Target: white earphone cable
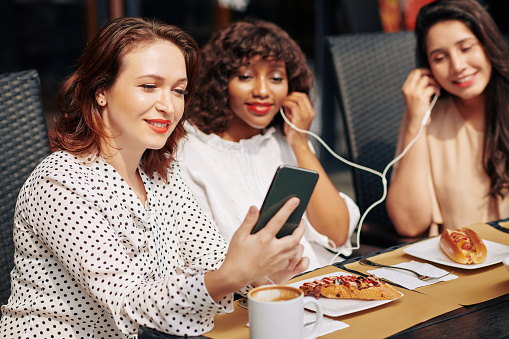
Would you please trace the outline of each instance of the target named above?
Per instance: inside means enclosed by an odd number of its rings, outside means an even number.
[[[351,166],[371,173],[381,177],[383,188],[383,193],[381,198],[368,207],[359,220],[356,237],[356,246],[347,248],[337,252],[330,262],[331,266],[333,264],[335,259],[341,254],[347,251],[358,249],[360,248],[360,233],[365,218],[372,209],[384,201],[387,195],[387,180],[386,175],[391,166],[400,160],[416,142],[420,136],[430,116],[432,110],[438,98],[436,93],[426,111],[418,131],[416,135],[400,154],[396,157],[387,165],[382,173],[347,160],[337,154],[317,135],[311,131],[303,130],[299,128],[289,121],[284,112],[281,106],[280,112],[284,120],[296,131],[312,136],[323,145],[326,150],[337,159]]]

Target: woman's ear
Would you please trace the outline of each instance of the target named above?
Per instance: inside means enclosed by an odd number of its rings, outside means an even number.
[[[104,89],[101,88],[96,91],[95,96],[96,101],[99,106],[103,107],[107,104],[106,97]]]

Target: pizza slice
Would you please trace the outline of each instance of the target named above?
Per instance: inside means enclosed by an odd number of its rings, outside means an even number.
[[[305,296],[311,293],[318,299],[321,296],[334,299],[351,299],[374,300],[391,300],[399,298],[402,294],[385,282],[373,276],[366,277],[353,275],[342,275],[325,277],[318,280],[303,283],[299,288],[304,291]]]

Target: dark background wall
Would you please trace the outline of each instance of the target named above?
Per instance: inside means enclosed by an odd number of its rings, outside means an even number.
[[[247,17],[254,17],[274,22],[289,32],[292,37],[299,43],[315,68],[315,74],[319,79],[323,71],[322,66],[323,53],[321,40],[324,35],[365,32],[381,30],[378,8],[378,0],[250,0],[245,11],[226,10],[219,7],[215,0],[183,0],[179,1],[163,0],[0,0],[0,73],[35,68],[40,72],[43,94],[43,101],[50,125],[52,114],[55,110],[54,95],[59,84],[72,70],[87,41],[113,12],[111,3],[120,3],[123,15],[132,16],[157,17],[167,22],[181,27],[193,36],[202,46],[218,26]],[[495,19],[503,31],[508,31],[509,0],[481,1],[489,4]]]
[[[60,82],[72,72],[75,63],[86,43],[104,21],[111,15],[110,0],[0,0],[0,73],[35,68],[40,72],[42,86],[44,106],[49,116],[54,109],[54,94]],[[306,54],[312,58],[314,53],[314,10],[315,2],[311,0],[251,0],[245,12],[220,9],[214,0],[185,0],[181,1],[161,0],[121,0],[123,7],[123,15],[130,16],[156,17],[182,28],[192,35],[201,46],[207,41],[214,29],[223,23],[247,17],[255,17],[275,22],[284,28],[300,43]]]

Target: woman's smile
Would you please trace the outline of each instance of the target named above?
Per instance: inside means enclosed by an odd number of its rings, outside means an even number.
[[[146,120],[148,124],[149,127],[153,130],[158,133],[166,133],[168,130],[171,123],[171,121],[169,120],[158,119],[155,119],[151,120]]]
[[[246,105],[250,111],[251,111],[256,115],[264,115],[269,112],[273,104],[267,103],[247,103]]]
[[[471,75],[469,75],[457,80],[453,81],[458,87],[465,88],[471,86],[475,81],[477,77],[477,73]]]

